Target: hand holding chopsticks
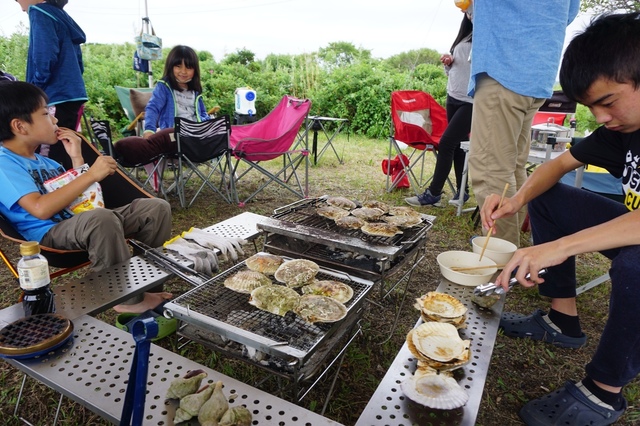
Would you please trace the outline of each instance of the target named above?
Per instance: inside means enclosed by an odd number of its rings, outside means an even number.
[[[490,238],[492,234],[495,225],[495,221],[493,226],[492,225],[488,231],[480,256],[479,260],[482,260],[484,254]],[[507,191],[509,187],[509,183],[506,183],[502,194],[499,202],[498,209],[500,209],[501,208]]]

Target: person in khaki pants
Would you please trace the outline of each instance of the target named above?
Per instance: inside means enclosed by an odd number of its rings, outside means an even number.
[[[579,0],[551,0],[525,1],[499,0],[474,0],[470,10],[474,26],[474,37],[471,58],[471,77],[469,90],[474,99],[469,160],[469,171],[474,194],[479,206],[483,205],[486,197],[493,193],[501,194],[507,182],[509,186],[506,196],[511,196],[521,187],[526,178],[526,165],[530,144],[530,133],[533,116],[545,99],[551,96],[559,65],[567,25],[575,18],[579,9]],[[502,220],[496,236],[507,240],[519,246],[520,228],[526,213],[524,207],[522,212]]]

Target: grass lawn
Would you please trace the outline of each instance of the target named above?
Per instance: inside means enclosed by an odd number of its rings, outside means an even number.
[[[426,258],[418,267],[402,310],[400,322],[388,341],[389,328],[402,294],[379,305],[367,304],[362,323],[364,333],[349,348],[325,416],[346,425],[354,424],[419,316],[410,301],[437,287],[441,278],[435,259],[438,254],[447,250],[471,250],[468,238],[481,232],[472,225],[469,212],[459,217],[455,215],[455,209],[446,202],[452,195],[446,186],[443,207],[422,207],[417,210],[436,216],[435,224],[429,233]],[[607,282],[577,297],[583,328],[589,339],[586,347],[579,350],[561,349],[537,342],[511,339],[498,335],[477,421],[477,425],[519,425],[518,410],[528,400],[541,396],[561,385],[567,380],[580,380],[584,373],[583,369],[596,347],[608,313],[608,297],[611,283]],[[381,170],[381,160],[387,156],[388,140],[374,140],[341,134],[336,141],[336,147],[344,157],[344,164],[340,164],[331,150],[327,151],[316,166],[310,166],[309,177],[310,196],[339,195],[358,200],[376,199],[393,205],[405,205],[403,198],[414,194],[407,189],[385,192],[386,177]],[[243,208],[222,202],[218,196],[208,193],[202,194],[190,209],[181,209],[176,199],[170,199],[173,209],[173,236],[194,226],[203,228],[246,211],[268,216],[277,208],[297,200],[291,193],[271,185]],[[198,344],[191,344],[180,350],[183,356],[251,384],[263,374],[241,362],[228,359]],[[57,393],[29,379],[21,405],[23,414],[35,425],[51,424],[57,403]],[[4,362],[0,362],[0,410],[8,426],[21,424],[12,414],[23,374]],[[548,303],[535,290],[517,287],[507,295],[505,310],[528,313],[537,308],[548,309]],[[100,425],[107,424],[97,416],[71,401],[64,399],[58,425]],[[599,254],[578,256],[579,282],[585,282],[606,272],[610,263]],[[632,425],[640,423],[640,383],[637,379],[624,389],[630,408],[617,425]],[[0,307],[7,307],[15,303],[18,297],[18,287],[5,267],[0,272]],[[331,380],[324,380],[300,404],[318,413],[321,409]],[[265,178],[254,175],[239,186],[241,197]],[[13,259],[18,259],[17,245],[2,239],[0,246]],[[188,288],[177,279],[172,279],[166,287],[176,295]],[[104,312],[98,318],[110,323],[114,322],[115,312]],[[174,339],[165,339],[159,343],[169,349],[178,350]],[[275,382],[268,379],[263,388],[274,391]],[[57,279],[57,284],[75,277],[68,276]],[[253,254],[253,248],[248,246],[247,256]],[[429,155],[429,167],[433,167],[433,158]],[[529,241],[529,234],[523,234],[523,241]],[[475,205],[473,195],[467,206]],[[231,264],[223,264],[225,270]]]

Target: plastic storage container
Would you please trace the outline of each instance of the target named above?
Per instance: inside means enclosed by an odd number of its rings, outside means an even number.
[[[245,87],[243,88],[237,88],[235,92],[235,103],[236,113],[239,114],[252,116],[256,114],[255,102],[256,98],[256,92],[250,88]]]

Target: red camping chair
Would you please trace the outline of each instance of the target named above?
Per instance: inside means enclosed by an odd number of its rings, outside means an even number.
[[[391,103],[392,125],[390,140],[389,156],[385,173],[387,177],[387,191],[389,192],[397,187],[407,176],[417,196],[431,180],[433,175],[425,176],[426,153],[431,151],[437,159],[438,143],[447,126],[447,119],[446,110],[435,101],[431,95],[421,91],[406,90],[391,92]],[[399,168],[405,169],[403,173],[394,173],[392,167],[397,159]],[[456,192],[455,188],[450,181],[452,193]],[[403,143],[408,146],[403,154]],[[396,158],[392,161],[394,154]]]
[[[231,153],[236,159],[231,176],[235,176],[236,201],[242,206],[253,198],[269,184],[275,182],[302,199],[308,195],[308,158],[309,152],[307,148],[295,149],[295,144],[300,126],[305,120],[311,107],[311,101],[307,99],[298,99],[285,95],[279,103],[268,115],[256,122],[249,124],[231,126],[231,134],[229,140]],[[238,182],[253,170],[258,171],[268,178],[259,187],[240,203],[237,191],[239,186]],[[283,166],[274,172],[266,168],[263,163],[283,156]],[[304,162],[304,187],[296,169]],[[250,167],[240,173],[238,167],[241,162]]]

